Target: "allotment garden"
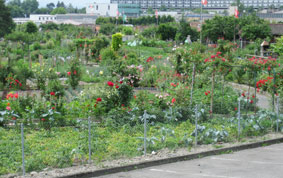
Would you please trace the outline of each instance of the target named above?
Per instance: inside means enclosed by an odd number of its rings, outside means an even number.
[[[0,102],[0,175],[22,172],[21,124],[24,128],[25,152],[25,167],[27,172],[38,171],[48,168],[60,168],[87,163],[89,159],[89,120],[91,124],[91,159],[94,164],[123,157],[127,158],[144,155],[144,129],[146,124],[147,131],[146,146],[147,154],[167,148],[173,150],[180,148],[189,149],[195,145],[195,139],[197,135],[198,144],[219,144],[227,142],[233,142],[253,136],[260,136],[283,130],[282,117],[277,111],[281,109],[283,79],[282,58],[282,37],[270,47],[270,56],[260,56],[254,52],[259,50],[263,39],[250,39],[251,34],[245,36],[248,42],[244,47],[240,45],[238,32],[235,41],[225,33],[212,34],[208,27],[212,22],[207,22],[203,30],[204,39],[208,40],[209,36],[218,35],[218,38],[209,40],[217,45],[211,47],[198,41],[199,33],[183,21],[173,22],[164,24],[129,27],[121,25],[116,26],[110,22],[102,25],[99,33],[91,28],[68,25],[45,24],[40,26],[40,29],[30,22],[23,25],[18,25],[12,33],[6,35],[0,42],[0,85],[2,98]],[[260,102],[267,102],[270,107],[262,107]],[[184,40],[191,34],[192,43]],[[267,95],[266,100],[259,99],[259,95]],[[239,23],[243,33],[246,27]],[[242,86],[236,89],[235,84]],[[130,36],[129,40],[122,40]],[[267,35],[263,37],[272,39]],[[196,118],[198,125],[196,130]]]

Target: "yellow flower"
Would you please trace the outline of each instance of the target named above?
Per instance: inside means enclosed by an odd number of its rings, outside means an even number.
[[[99,74],[102,75],[103,75],[103,71],[100,71]]]

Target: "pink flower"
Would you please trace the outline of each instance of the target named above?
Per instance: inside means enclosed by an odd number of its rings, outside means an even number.
[[[11,109],[11,107],[7,106],[6,108],[9,112]]]
[[[55,96],[55,92],[50,92],[51,97],[52,96]]]
[[[72,75],[71,74],[71,72],[67,72],[68,76]]]

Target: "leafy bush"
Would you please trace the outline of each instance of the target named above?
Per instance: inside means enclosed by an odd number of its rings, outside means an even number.
[[[71,64],[71,66],[68,73],[68,81],[67,81],[74,90],[79,84],[80,79],[81,81],[81,69],[79,61],[76,59],[74,59]]]
[[[117,51],[121,48],[122,44],[122,34],[121,33],[117,33],[113,35],[112,36],[112,47],[114,51]]]

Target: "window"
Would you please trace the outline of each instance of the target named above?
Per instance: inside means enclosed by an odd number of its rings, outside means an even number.
[[[98,5],[96,5],[96,10],[98,10]]]
[[[108,5],[108,10],[110,10],[110,5]]]
[[[39,17],[39,20],[41,20],[41,17]]]

